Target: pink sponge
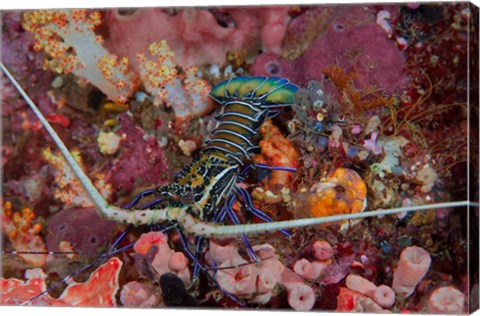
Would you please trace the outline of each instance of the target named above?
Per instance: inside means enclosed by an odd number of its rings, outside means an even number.
[[[314,255],[317,259],[322,260],[326,260],[330,259],[333,255],[333,250],[331,246],[328,242],[322,240],[318,240],[313,243]]]
[[[110,50],[122,56],[128,56],[136,68],[135,56],[139,52],[146,52],[149,44],[165,39],[175,53],[175,62],[183,68],[190,66],[199,66],[207,64],[223,64],[226,60],[226,53],[244,50],[251,53],[257,53],[260,48],[270,52],[280,53],[282,42],[289,18],[288,13],[289,7],[277,7],[223,8],[213,10],[190,8],[180,9],[177,14],[173,15],[160,8],[150,8],[140,9],[130,16],[122,16],[117,9],[107,11],[105,20],[109,28],[109,36],[105,41],[105,46]]]
[[[431,295],[429,299],[428,306],[428,310],[430,313],[441,314],[460,314],[464,313],[465,296],[463,293],[451,286],[437,288]]]
[[[396,269],[394,273],[394,277],[392,287],[396,292],[404,297],[407,297],[411,295],[415,289],[416,285],[423,279],[429,269],[431,262],[431,258],[429,253],[421,247],[414,246],[405,248],[402,252]]]
[[[159,248],[153,259],[152,266],[159,275],[169,272],[174,273],[186,284],[190,284],[191,278],[188,263],[189,263],[188,259],[182,252],[176,252],[169,247],[168,243],[168,239],[166,235],[160,232],[151,232],[142,234],[135,244],[133,249],[138,253],[144,255],[148,253],[151,246],[154,245]]]

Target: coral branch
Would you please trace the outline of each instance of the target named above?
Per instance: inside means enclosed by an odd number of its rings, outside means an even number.
[[[103,40],[101,36],[95,34],[93,30],[102,23],[99,11],[88,14],[86,10],[38,10],[25,13],[23,27],[29,32],[34,34],[36,42],[34,47],[37,51],[44,50],[48,57],[44,63],[44,67],[58,73],[72,73],[86,80],[98,88],[113,101],[124,103],[139,85],[136,75],[130,71],[128,58],[120,58],[109,53],[102,45]]]
[[[174,61],[174,54],[165,40],[149,45],[150,56],[158,58],[156,61],[149,60],[143,53],[137,54],[137,59],[139,66],[141,78],[146,90],[153,96],[153,101],[155,105],[164,104],[169,107],[172,107],[178,120],[184,121],[189,118],[201,115],[206,113],[210,110],[212,105],[209,100],[208,95],[211,87],[203,80],[196,77],[197,71],[195,67],[186,68],[185,73],[179,74]]]
[[[44,252],[40,254],[30,254],[26,253],[17,255],[26,262],[36,267],[40,267],[46,264],[48,254],[46,254],[47,250],[43,241],[39,234],[42,228],[41,223],[34,223],[35,215],[31,209],[24,207],[21,212],[14,212],[12,202],[6,201],[3,206],[0,220],[2,232],[3,232],[7,235],[15,250],[21,252]]]

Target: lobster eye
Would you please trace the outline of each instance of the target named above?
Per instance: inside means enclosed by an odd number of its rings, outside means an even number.
[[[193,192],[189,191],[180,197],[180,202],[185,205],[190,205],[194,203],[195,201]]]

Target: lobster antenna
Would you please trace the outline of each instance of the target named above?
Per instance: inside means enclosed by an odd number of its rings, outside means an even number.
[[[60,150],[62,154],[95,204],[101,211],[101,215],[110,220],[127,223],[131,223],[135,225],[144,224],[155,223],[159,220],[168,218],[168,209],[133,211],[122,209],[113,205],[109,205],[84,172],[71,154],[68,149],[50,124],[46,119],[32,100],[2,62],[0,62],[0,67],[5,74],[26,102],[34,112],[42,124],[47,130]]]
[[[12,83],[23,98],[34,112],[42,124],[46,129],[60,150],[62,154],[90,196],[98,207],[103,210],[108,208],[108,204],[83,171],[70,152],[53,128],[35,104],[2,62],[0,66],[2,70]]]
[[[293,228],[316,225],[335,221],[359,219],[369,217],[390,215],[404,212],[429,210],[439,208],[448,208],[462,206],[468,206],[472,204],[468,201],[457,201],[455,202],[448,202],[406,207],[393,208],[385,210],[379,210],[368,212],[357,213],[351,214],[337,215],[325,217],[310,218],[276,222],[253,224],[221,226],[217,227],[212,233],[213,236],[218,236],[237,235],[243,233],[253,234],[254,233],[261,233],[268,231]]]

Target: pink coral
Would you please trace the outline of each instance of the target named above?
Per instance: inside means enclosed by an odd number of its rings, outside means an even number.
[[[130,71],[128,58],[120,58],[109,53],[102,45],[103,40],[101,36],[95,34],[93,30],[102,22],[100,13],[96,12],[87,15],[87,10],[38,10],[25,12],[23,27],[29,32],[33,33],[36,41],[35,50],[44,50],[49,57],[45,62],[45,67],[59,73],[67,73],[71,72],[80,77],[85,79],[98,88],[112,100],[124,103],[127,99],[135,91],[139,84],[136,75]]]
[[[168,272],[176,274],[185,284],[189,284],[191,280],[188,264],[189,262],[187,257],[182,252],[176,252],[168,246],[168,239],[166,235],[160,232],[151,232],[142,234],[135,244],[134,249],[138,254],[147,255],[153,245],[159,248],[155,255],[151,264],[153,268],[160,276]]]
[[[373,299],[374,299],[376,303],[383,307],[388,308],[392,306],[395,302],[395,292],[389,287],[385,285],[381,285],[379,286],[378,286],[373,295]]]
[[[288,301],[290,306],[297,311],[308,311],[312,309],[315,303],[315,295],[312,289],[308,286],[302,283],[297,283],[287,287],[288,297]]]
[[[197,66],[208,64],[223,64],[226,60],[226,53],[244,51],[256,53],[263,43],[265,50],[279,54],[288,19],[288,7],[277,7],[239,8],[218,8],[209,10],[192,8],[179,9],[175,14],[170,14],[166,10],[159,8],[140,9],[128,16],[122,16],[119,10],[109,10],[106,14],[106,22],[109,27],[109,35],[104,44],[114,53],[134,60],[137,52],[146,52],[149,44],[165,39],[171,47],[175,54],[175,62],[182,67]]]
[[[289,305],[293,308],[298,311],[307,311],[312,309],[315,303],[315,295],[312,289],[303,283],[303,282],[295,273],[288,269],[284,269],[282,273],[280,283],[287,289]]]
[[[263,260],[260,263],[259,269],[262,271],[262,274],[270,274],[273,276],[277,283],[280,283],[282,279],[282,273],[286,268],[280,261],[275,253],[275,249],[269,244],[263,244],[259,245],[256,245],[252,247],[258,257]]]
[[[349,290],[355,291],[371,298],[375,301],[375,303],[383,307],[390,307],[394,304],[395,300],[395,294],[393,290],[388,286],[384,285],[377,286],[368,280],[363,277],[357,275],[349,274],[346,279],[346,285]]]
[[[349,289],[360,293],[368,296],[372,296],[375,292],[377,288],[377,286],[368,280],[363,277],[356,275],[351,274],[347,276],[346,281],[346,285]]]
[[[333,250],[331,246],[328,242],[322,240],[318,240],[313,243],[314,254],[315,258],[319,259],[320,260],[326,260],[330,259],[333,255]]]
[[[392,287],[396,292],[404,297],[410,296],[419,282],[423,279],[430,267],[431,261],[430,254],[425,249],[415,246],[405,248],[402,252],[396,269],[394,273],[394,277]]]
[[[313,290],[308,286],[304,284],[302,279],[296,274],[284,266],[278,259],[272,246],[268,244],[256,245],[252,248],[261,261],[255,265],[249,264],[239,255],[235,239],[229,239],[223,242],[216,240],[210,240],[210,249],[206,256],[207,260],[211,261],[216,260],[220,268],[233,267],[228,269],[219,269],[216,273],[218,283],[228,292],[240,297],[248,298],[253,302],[261,304],[265,304],[269,302],[273,293],[272,291],[277,284],[281,284],[287,289],[289,305],[296,310],[306,311],[312,308],[315,302],[315,296]],[[232,257],[227,258],[226,254]]]
[[[355,312],[378,313],[383,313],[388,312],[377,304],[370,298],[363,295],[355,291],[350,290],[346,288],[342,287],[337,297],[337,305],[336,312]]]
[[[295,273],[296,273],[300,276],[307,279],[314,280],[318,278],[323,270],[329,263],[324,262],[316,261],[311,262],[306,259],[303,258],[295,262],[293,269]]]
[[[323,21],[328,21],[321,29],[315,32],[315,40],[311,43],[307,42],[295,43],[291,49],[295,56],[287,59],[270,53],[263,54],[256,58],[252,67],[252,74],[259,75],[272,75],[284,77],[300,85],[305,85],[311,80],[322,81],[322,70],[331,65],[337,65],[348,72],[355,71],[358,75],[356,82],[361,89],[371,85],[388,93],[401,92],[407,85],[409,79],[402,70],[406,59],[393,40],[388,39],[384,31],[376,23],[376,11],[374,7],[350,6],[325,6],[311,9],[293,20],[287,31],[286,40],[309,38],[307,23],[319,24]],[[289,55],[288,42],[286,42],[287,47],[284,53]],[[302,54],[298,54],[298,50],[306,49]],[[352,58],[352,52],[356,52],[356,56]],[[326,85],[327,93],[331,89]]]
[[[217,280],[220,286],[228,292],[234,295],[241,296],[250,296],[256,292],[256,287],[258,271],[253,265],[241,265],[248,262],[238,256],[237,258],[230,259],[221,264],[217,273]],[[223,269],[221,268],[236,266],[238,265],[238,267]]]
[[[213,262],[213,259],[219,265],[227,260],[238,256],[238,245],[235,239],[224,239],[220,240],[210,239],[210,245],[209,249],[205,255],[207,261]]]
[[[464,313],[465,295],[461,292],[455,288],[451,286],[447,286],[436,289],[431,295],[428,302],[428,312],[438,314],[454,314],[458,315]]]
[[[157,306],[160,301],[160,295],[154,295],[151,289],[145,285],[141,283],[136,281],[132,281],[123,286],[120,296],[120,300],[124,306],[129,307],[150,307]]]
[[[119,288],[118,277],[123,263],[117,258],[110,258],[107,262],[92,273],[87,281],[83,283],[71,282],[58,299],[50,297],[46,292],[35,301],[29,301],[28,304],[39,302],[43,305],[62,306],[106,307],[116,306],[115,295]],[[18,279],[0,279],[1,284],[2,294],[0,297],[0,304],[8,304],[17,305],[26,302],[33,297],[40,294],[46,290],[45,275],[40,269],[34,269],[25,271],[26,282]]]

